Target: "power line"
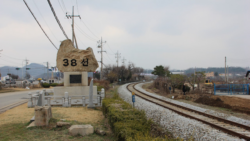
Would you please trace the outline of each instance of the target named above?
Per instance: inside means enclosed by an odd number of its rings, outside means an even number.
[[[10,63],[15,64],[21,65],[22,64],[15,63],[11,61],[6,60],[2,58],[0,58],[1,59]]]
[[[40,24],[31,10],[25,0],[23,0],[25,4],[34,18],[39,26],[40,26],[41,29],[49,40],[57,50],[58,50],[58,49],[51,40],[45,32]]]
[[[63,6],[66,12],[67,12],[67,10],[64,4],[63,0],[61,0]]]
[[[66,13],[63,8],[60,2],[59,1],[59,0],[58,1],[58,2],[64,14],[65,13]]]
[[[98,40],[100,38],[96,36],[85,23],[81,20],[80,20],[87,28]],[[78,3],[77,0],[76,0],[77,10],[78,14],[80,14],[78,7]]]
[[[42,18],[49,29],[52,34],[55,38],[55,39],[59,41],[54,34],[51,29],[48,25],[45,19],[42,15],[42,14],[35,1],[36,0],[33,0],[33,2],[38,10]]]
[[[112,50],[108,43],[107,44],[108,46],[111,51],[115,54]]]
[[[53,13],[56,20],[63,33],[68,40],[68,37],[63,28],[58,18],[57,17],[53,7],[50,1],[51,0],[47,0],[51,9],[52,13]]]
[[[96,42],[96,40],[86,34],[75,22],[77,28],[84,36],[93,41]]]
[[[10,58],[18,60],[22,60],[24,59],[19,59],[8,56],[4,54],[0,54]]]

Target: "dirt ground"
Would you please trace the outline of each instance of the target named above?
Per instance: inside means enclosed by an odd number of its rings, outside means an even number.
[[[250,120],[250,99],[233,96],[219,96],[208,94],[186,94],[185,96],[177,93],[180,93],[178,92],[174,93],[176,94],[166,94],[160,93],[158,89],[153,88],[153,87],[150,82],[142,86],[146,91],[158,94],[159,95],[164,96],[170,98],[172,98],[173,95],[175,99],[182,102],[188,103],[192,105],[193,105],[223,113],[230,115],[231,115],[245,119],[246,119]]]

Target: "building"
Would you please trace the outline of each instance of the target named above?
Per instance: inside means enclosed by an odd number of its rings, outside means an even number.
[[[209,72],[211,73],[205,73],[207,79],[209,77],[214,77],[214,72]]]

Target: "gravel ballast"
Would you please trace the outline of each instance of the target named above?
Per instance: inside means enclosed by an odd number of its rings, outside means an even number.
[[[135,107],[138,109],[146,111],[147,117],[152,119],[157,123],[158,123],[165,129],[172,133],[175,138],[179,137],[184,139],[188,139],[193,138],[196,140],[229,140],[231,141],[240,140],[240,139],[224,133],[207,125],[195,120],[184,117],[175,113],[170,110],[163,108],[160,106],[156,105],[138,97],[136,97]],[[118,92],[121,98],[125,100],[127,102],[131,104],[132,104],[132,97],[130,92],[129,92],[126,87],[130,84],[126,84],[119,87]],[[191,105],[166,98],[152,93],[149,93],[140,87],[144,84],[142,83],[135,86],[138,90],[142,91],[148,94],[171,102],[185,106],[190,108]],[[206,112],[206,109],[194,106],[191,108],[194,108],[199,111]],[[223,115],[212,111],[211,113],[214,115],[222,116],[223,118]]]
[[[250,126],[250,121],[248,120],[243,119],[233,116],[228,115],[223,113],[215,112],[217,111],[210,110],[195,106],[185,103],[181,102],[171,99],[161,96],[157,95],[153,93],[148,92],[144,89],[141,87],[146,83],[141,83],[137,85],[136,84],[135,88],[138,89],[138,90],[155,97],[160,98],[163,100],[177,104],[188,108],[196,110],[202,112],[218,117],[232,121],[245,125]],[[150,83],[152,82],[147,82]]]

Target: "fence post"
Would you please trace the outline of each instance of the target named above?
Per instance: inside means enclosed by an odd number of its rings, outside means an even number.
[[[247,93],[249,96],[249,84],[247,84]]]
[[[214,95],[216,95],[216,84],[214,84]]]

